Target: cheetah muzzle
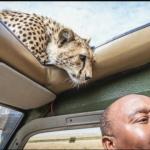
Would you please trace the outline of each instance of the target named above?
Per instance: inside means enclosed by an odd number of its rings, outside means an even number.
[[[0,11],[0,20],[7,26],[32,54],[36,57],[39,62],[44,65],[54,65],[66,71],[74,84],[74,85],[85,84],[88,80],[92,78],[93,53],[91,48],[87,39],[82,38],[70,29],[61,25],[55,21],[50,18],[41,16],[34,14],[30,14],[26,13],[7,10]]]

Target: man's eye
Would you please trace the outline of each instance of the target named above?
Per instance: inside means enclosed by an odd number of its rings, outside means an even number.
[[[137,122],[142,123],[148,123],[149,118],[147,117],[143,117],[139,119],[138,118]]]

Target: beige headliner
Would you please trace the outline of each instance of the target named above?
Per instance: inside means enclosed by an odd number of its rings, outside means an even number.
[[[96,62],[93,67],[93,78],[91,81],[99,79],[113,74],[119,72],[145,64],[150,62],[150,27],[145,27],[147,28],[142,29],[120,38],[98,48],[95,52],[95,56]],[[62,92],[71,88],[71,86],[65,79],[69,77],[65,72],[57,68],[52,66],[50,67],[46,67],[40,64],[32,54],[16,39],[14,35],[1,24],[0,25],[0,60],[6,63],[33,80],[55,92],[57,94]]]

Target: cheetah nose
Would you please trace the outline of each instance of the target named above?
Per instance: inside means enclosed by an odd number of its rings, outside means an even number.
[[[88,80],[92,78],[88,76],[85,76],[85,80]]]

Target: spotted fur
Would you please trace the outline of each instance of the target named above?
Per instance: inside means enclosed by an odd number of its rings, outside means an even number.
[[[52,64],[67,71],[67,72],[73,81],[78,84],[83,83],[85,83],[88,79],[92,77],[92,68],[93,54],[91,49],[87,40],[80,37],[70,29],[63,26],[58,23],[50,18],[41,16],[36,14],[30,14],[26,13],[7,10],[5,10],[0,12],[0,19],[16,36],[28,49],[38,60],[40,63],[45,64]]]

